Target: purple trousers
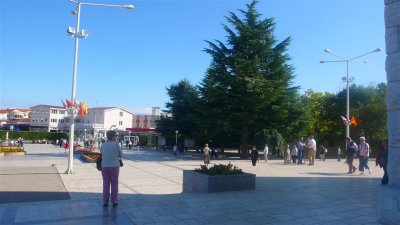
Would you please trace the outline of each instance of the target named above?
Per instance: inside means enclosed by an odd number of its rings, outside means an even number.
[[[119,167],[104,167],[102,168],[103,186],[103,204],[107,204],[109,203],[110,193],[110,186],[111,188],[111,200],[112,204],[117,204],[118,202],[118,183],[119,171]]]

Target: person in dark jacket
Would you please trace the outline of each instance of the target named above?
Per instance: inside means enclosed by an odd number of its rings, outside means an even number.
[[[350,137],[347,137],[346,140],[347,149],[346,150],[346,157],[347,163],[349,167],[349,169],[348,174],[352,174],[356,171],[357,167],[354,166],[353,163],[356,152],[357,154],[358,148],[357,144],[353,141],[352,141]]]
[[[383,178],[382,179],[381,184],[384,185],[388,184],[389,180],[387,171],[388,157],[388,140],[386,139],[385,138],[382,142],[383,147],[383,151],[380,151],[378,156],[378,160],[377,162],[380,167],[383,168],[384,172]]]
[[[252,165],[255,166],[256,166],[256,162],[257,162],[259,156],[258,151],[257,151],[255,146],[253,146],[250,154],[251,155]]]

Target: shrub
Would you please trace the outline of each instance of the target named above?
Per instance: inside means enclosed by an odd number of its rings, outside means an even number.
[[[216,164],[209,168],[208,169],[207,165],[200,165],[200,168],[195,169],[195,171],[201,173],[209,175],[226,175],[243,174],[243,171],[237,167],[232,165],[231,163],[228,163],[228,165],[220,164],[216,165]]]

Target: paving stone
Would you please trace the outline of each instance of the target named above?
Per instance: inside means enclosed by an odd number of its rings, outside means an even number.
[[[231,163],[248,172],[257,174],[257,183],[256,190],[252,191],[200,194],[181,193],[182,170],[196,168],[201,162],[201,156],[186,154],[178,160],[166,153],[148,149],[139,152],[135,151],[128,152],[124,150],[124,165],[120,173],[120,182],[119,207],[102,208],[102,180],[101,175],[92,164],[74,159],[74,174],[61,174],[66,170],[68,162],[62,149],[48,145],[25,145],[28,153],[25,157],[11,158],[4,157],[0,159],[0,171],[3,166],[31,167],[55,164],[63,183],[71,199],[19,204],[0,204],[0,225],[18,223],[22,225],[31,224],[55,224],[59,225],[84,224],[198,224],[286,224],[330,224],[334,225],[353,224],[376,224],[376,214],[377,188],[383,174],[379,169],[374,170],[374,174],[370,176],[349,176],[345,174],[346,165],[329,158],[325,163],[317,161],[314,167],[302,165],[283,165],[282,160],[271,160],[268,164],[260,163],[254,168],[248,160],[236,160]],[[227,161],[219,160],[212,163],[227,163]]]

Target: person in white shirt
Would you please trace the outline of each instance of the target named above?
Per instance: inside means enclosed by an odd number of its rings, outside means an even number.
[[[268,160],[268,150],[269,152],[268,146],[269,145],[265,144],[264,153],[264,158],[266,163]]]
[[[316,142],[313,136],[311,135],[310,135],[307,142],[307,146],[309,153],[309,165],[314,165],[315,158],[316,154]]]
[[[368,162],[370,150],[369,144],[365,141],[365,137],[360,137],[359,152],[359,167],[360,175],[363,175],[364,173],[364,168],[369,170],[369,174],[372,174],[372,171],[368,165]]]

